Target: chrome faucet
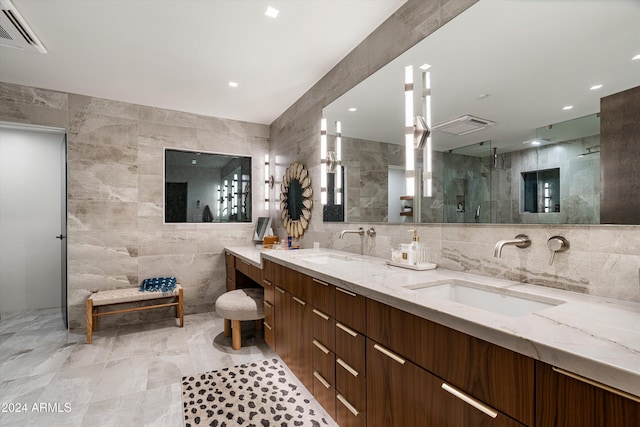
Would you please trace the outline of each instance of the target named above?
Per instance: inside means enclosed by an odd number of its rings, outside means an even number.
[[[527,235],[522,234],[518,234],[515,239],[509,240],[501,240],[497,242],[494,251],[494,257],[500,258],[502,251],[503,247],[507,245],[514,245],[519,248],[525,248],[531,246],[531,242]]]
[[[349,233],[357,234],[361,236],[364,236],[365,231],[364,230],[361,226],[359,229],[355,230],[345,230],[341,231],[340,235],[340,239],[344,239],[343,238],[345,234],[351,234]]]

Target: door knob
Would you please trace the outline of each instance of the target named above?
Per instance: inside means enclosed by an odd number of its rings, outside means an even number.
[[[61,234],[57,236],[56,237],[56,238],[61,240],[66,238],[66,235]]]

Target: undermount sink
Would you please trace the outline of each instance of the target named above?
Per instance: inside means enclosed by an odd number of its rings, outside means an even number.
[[[300,257],[301,260],[317,264],[325,265],[325,264],[348,263],[354,261],[359,261],[359,258],[343,255],[331,253],[318,253],[316,254],[308,254]]]
[[[490,312],[513,317],[520,317],[562,304],[564,301],[550,298],[519,293],[514,291],[492,287],[472,282],[457,280],[443,281],[404,286],[405,288],[417,291],[423,295],[427,295],[475,307]]]

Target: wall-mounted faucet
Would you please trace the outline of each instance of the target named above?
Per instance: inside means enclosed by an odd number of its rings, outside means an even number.
[[[553,265],[554,257],[557,252],[563,252],[569,249],[570,245],[568,240],[561,236],[553,236],[548,239],[547,245],[551,252],[551,257],[549,263],[551,267]]]
[[[503,247],[507,245],[514,245],[519,248],[525,248],[531,246],[531,242],[527,235],[522,234],[518,234],[515,239],[509,240],[501,240],[497,242],[494,251],[494,257],[500,258],[502,251]]]
[[[340,234],[340,239],[343,239],[345,234],[357,234],[361,236],[364,236],[365,232],[363,228],[361,227],[360,227],[356,230],[342,230]]]

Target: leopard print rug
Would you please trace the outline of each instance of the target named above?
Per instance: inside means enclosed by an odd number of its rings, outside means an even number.
[[[293,380],[277,358],[209,372],[195,376],[182,378],[182,396],[185,427],[202,426],[220,427],[243,426],[268,427],[309,426],[316,427],[334,425],[332,420],[328,418],[297,380]]]

